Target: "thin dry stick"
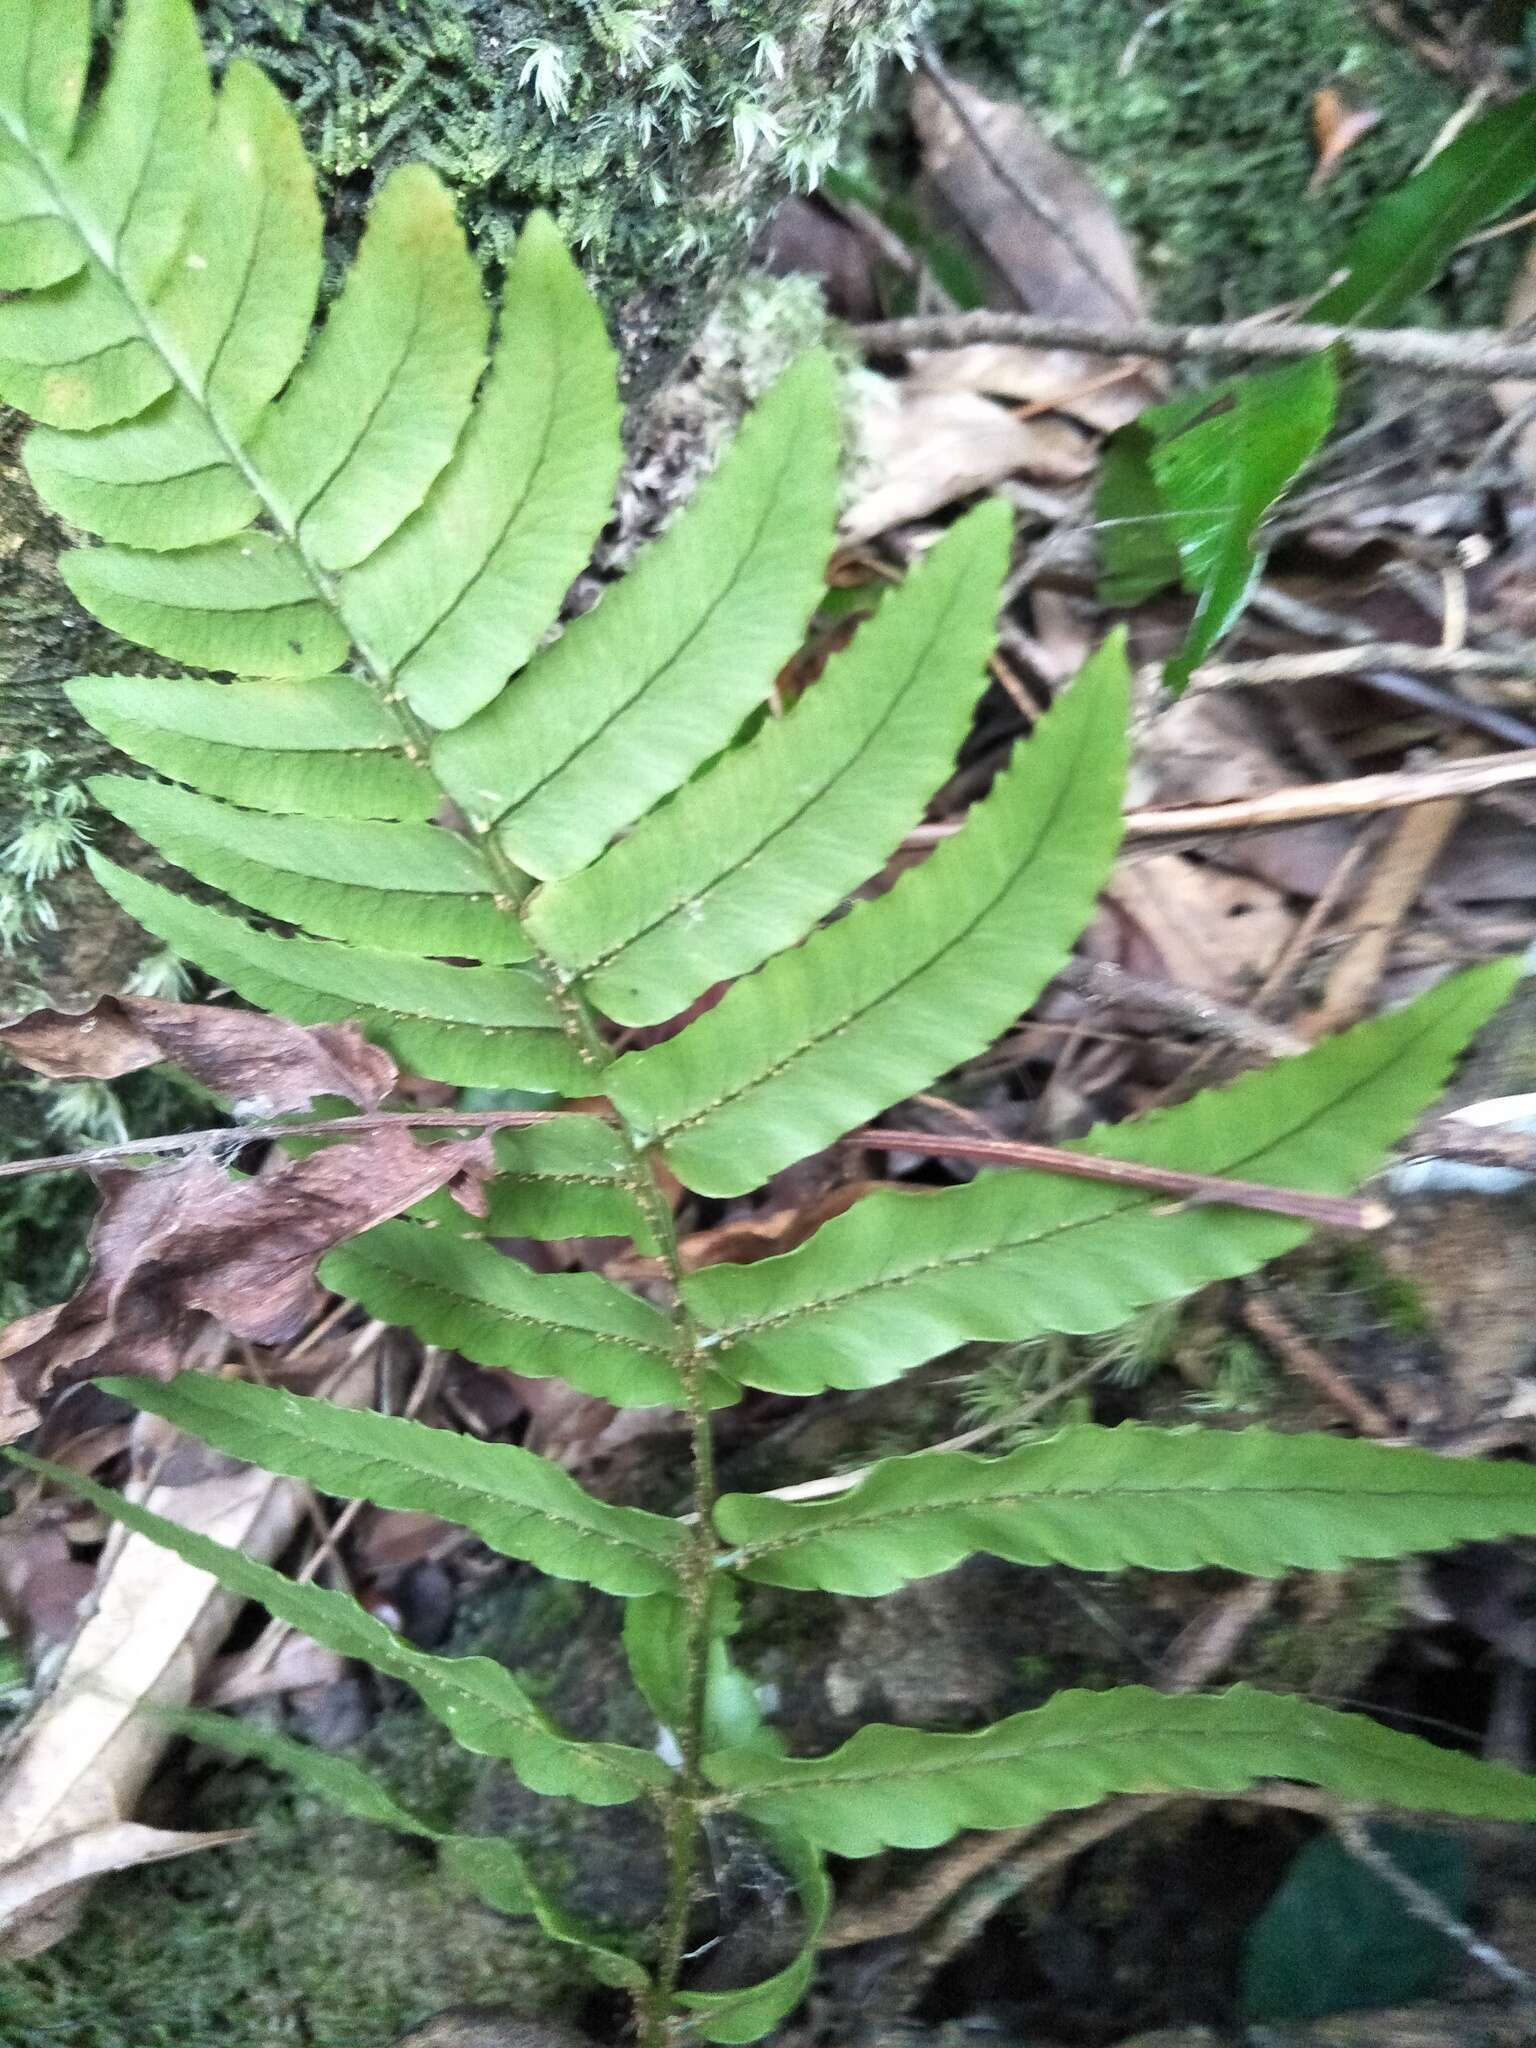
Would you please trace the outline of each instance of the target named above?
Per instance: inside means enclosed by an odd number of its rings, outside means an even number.
[[[1353,841],[1334,868],[1325,885],[1274,960],[1252,1002],[1261,1011],[1285,987],[1352,886],[1355,875],[1386,826],[1384,821],[1371,821]]]
[[[1320,1037],[1349,1027],[1365,1013],[1383,973],[1400,927],[1466,812],[1465,800],[1456,799],[1418,806],[1402,814],[1386,842],[1351,916],[1353,936],[1334,961],[1319,1007],[1304,1021],[1310,1034]]]
[[[1371,1838],[1364,1821],[1356,1815],[1340,1814],[1332,1819],[1332,1829],[1349,1854],[1366,1867],[1398,1896],[1409,1915],[1454,1943],[1504,1985],[1528,1998],[1536,1993],[1536,1981],[1448,1909],[1442,1900],[1407,1873]]]
[[[1032,1143],[881,1129],[860,1131],[851,1141],[864,1148],[974,1159],[983,1164],[1021,1166],[1120,1185],[1196,1203],[1217,1202],[1295,1217],[1325,1226],[1359,1230],[1378,1230],[1392,1219],[1382,1203],[1276,1189],[1265,1185],[1170,1169]]]
[[[1453,797],[1474,796],[1536,780],[1536,747],[1469,761],[1449,761],[1424,768],[1366,776],[1319,786],[1292,787],[1226,803],[1144,808],[1126,814],[1126,836],[1131,839],[1180,837],[1191,833],[1268,828],[1345,815],[1380,812]]]
[[[1057,976],[1057,984],[1098,1003],[1122,1003],[1150,1010],[1162,1020],[1204,1037],[1211,1037],[1267,1056],[1282,1056],[1305,1050],[1307,1041],[1286,1027],[1196,990],[1134,974],[1109,961],[1073,958]]]
[[[1515,344],[1488,330],[1449,335],[1416,330],[1356,328],[1309,322],[1235,323],[1180,326],[1141,319],[1111,326],[1092,321],[984,310],[964,313],[896,319],[859,325],[853,332],[868,351],[885,353],[958,348],[977,343],[1015,344],[1030,347],[1068,347],[1109,356],[1140,356],[1166,361],[1213,360],[1246,361],[1305,359],[1343,346],[1358,360],[1439,378],[1472,380],[1536,379],[1536,348]]]
[[[1020,1164],[1197,1200],[1220,1200],[1232,1206],[1255,1208],[1341,1228],[1376,1229],[1390,1218],[1381,1204],[1288,1191],[1240,1181],[1154,1169],[1109,1158],[994,1140],[958,1140],[917,1132],[868,1131],[856,1134],[856,1141],[875,1149],[970,1155],[997,1163]],[[296,1125],[238,1126],[98,1148],[88,1152],[11,1163],[0,1168],[0,1175],[94,1167],[146,1153],[235,1150],[257,1140],[340,1132],[363,1132],[390,1126],[480,1129],[543,1123],[568,1112],[383,1112]]]
[[[1138,807],[1125,813],[1126,840],[1159,840],[1215,832],[1263,829],[1341,816],[1381,812],[1457,796],[1474,796],[1536,781],[1536,747],[1496,754],[1477,761],[1451,761],[1423,768],[1345,779],[1328,784],[1287,787],[1248,798],[1196,805]],[[963,820],[916,827],[902,842],[907,849],[935,845],[963,829]]]
[[[1375,1402],[1359,1390],[1286,1318],[1271,1299],[1252,1295],[1243,1302],[1242,1319],[1291,1373],[1309,1383],[1365,1436],[1379,1438],[1394,1435],[1393,1424]]]
[[[1365,641],[1345,647],[1311,652],[1298,651],[1248,659],[1208,663],[1196,669],[1191,677],[1190,690],[1357,675],[1379,668],[1400,669],[1421,674],[1463,674],[1529,678],[1536,672],[1536,662],[1524,653],[1464,646],[1424,646],[1411,643]]]
[[[241,1149],[246,1144],[303,1136],[366,1132],[383,1127],[474,1129],[517,1128],[544,1123],[569,1112],[551,1111],[383,1111],[295,1124],[236,1125],[124,1142],[84,1151],[0,1163],[0,1177],[68,1170],[87,1170],[147,1155],[167,1155],[203,1151],[219,1153]]]

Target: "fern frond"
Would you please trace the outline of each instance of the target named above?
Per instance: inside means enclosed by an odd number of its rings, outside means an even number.
[[[674,1039],[616,1061],[608,1080],[611,1097],[633,1128],[659,1143],[684,1184],[709,1195],[741,1194],[984,1049],[1026,1008],[1070,955],[1120,843],[1129,674],[1118,640],[1093,657],[955,837],[889,892],[777,958]]]
[[[605,1945],[595,1931],[551,1901],[534,1878],[516,1844],[506,1836],[474,1836],[446,1831],[425,1822],[352,1758],[323,1750],[228,1715],[189,1709],[169,1710],[156,1706],[154,1719],[187,1739],[240,1759],[257,1761],[273,1773],[289,1777],[338,1813],[435,1844],[443,1868],[468,1891],[499,1912],[533,1917],[551,1938],[578,1948],[598,1981],[622,1988],[643,1988],[649,1980],[636,1960]]]
[[[983,1552],[1025,1565],[1057,1563],[1092,1572],[1141,1567],[1175,1572],[1214,1565],[1256,1576],[1275,1576],[1292,1569],[1336,1571],[1355,1559],[1392,1557],[1536,1531],[1536,1491],[1527,1468],[1339,1438],[1265,1430],[1163,1430],[1125,1424],[1117,1428],[1072,1427],[995,1460],[960,1453],[926,1452],[880,1462],[850,1491],[827,1502],[803,1503],[738,1493],[721,1497],[714,1518],[734,1571],[767,1584],[876,1596]]]
[[[1294,1697],[1237,1686],[1219,1695],[1172,1695],[1137,1687],[1059,1693],[1044,1706],[969,1734],[944,1734],[871,1723],[823,1759],[774,1758],[752,1749],[718,1753],[705,1761],[708,1777],[745,1811],[765,1823],[790,1825],[831,1853],[859,1858],[889,1847],[930,1849],[963,1830],[1029,1826],[1057,1812],[1088,1807],[1116,1793],[1181,1792],[1236,1794],[1269,1777],[1290,1779],[1373,1805],[1468,1817],[1536,1820],[1536,1779]]]
[[[464,1747],[478,1754],[505,1759],[530,1790],[601,1805],[623,1803],[667,1787],[671,1773],[652,1754],[617,1744],[579,1742],[561,1733],[503,1666],[486,1657],[443,1657],[415,1649],[345,1594],[286,1578],[282,1573],[63,1468],[9,1448],[3,1455],[91,1502],[110,1519],[146,1537],[340,1656],[359,1660],[409,1686]]]
[[[465,967],[357,946],[334,945],[314,939],[277,937],[142,878],[92,853],[89,864],[104,888],[146,929],[260,1006],[304,1024],[355,1019],[399,1061],[419,1073],[460,1085],[505,1085],[512,1064],[522,1087],[573,1093],[583,1084],[584,1069],[561,1029],[551,994],[538,976],[519,967]]]
[[[954,762],[993,641],[996,594],[1007,562],[1009,517],[995,500],[967,516],[883,605],[786,718],[769,721],[750,744],[732,752],[586,869],[540,888],[528,901],[525,922],[544,952],[572,977],[580,976],[596,1004],[622,1024],[654,1023],[679,1014],[712,984],[743,974],[803,937],[890,857]]]
[[[819,594],[832,542],[838,436],[833,368],[825,357],[812,354],[788,370],[753,411],[720,463],[668,530],[591,612],[578,619],[521,674],[515,695],[503,697],[434,744],[433,768],[478,828],[492,826],[513,862],[535,876],[565,875],[593,858],[611,838],[726,744],[798,647]]]
[[[516,1446],[480,1442],[416,1422],[244,1382],[214,1379],[193,1371],[166,1383],[125,1378],[101,1380],[105,1390],[240,1459],[343,1498],[361,1498],[379,1506],[430,1514],[469,1530],[495,1551],[533,1564],[551,1576],[578,1580],[619,1596],[659,1595],[676,1590],[684,1533],[671,1519],[597,1501],[558,1465]]]
[[[866,1197],[794,1252],[752,1265],[714,1267],[691,1276],[685,1287],[693,1312],[716,1333],[711,1362],[746,1384],[794,1393],[880,1384],[967,1340],[1015,1341],[1052,1330],[1086,1335],[1114,1327],[1138,1309],[1251,1269],[1304,1240],[1309,1227],[1292,1219],[1205,1206],[1170,1209],[1162,1196],[1011,1169],[936,1193],[882,1192]],[[1465,1041],[1507,996],[1521,969],[1504,961],[1455,976],[1407,1007],[1176,1107],[1126,1125],[1098,1130],[1072,1148],[1105,1156],[1322,1192],[1343,1191],[1368,1176],[1434,1097]]]
[[[618,1128],[596,1118],[566,1111],[545,1124],[497,1132],[493,1142],[499,1172],[486,1186],[487,1213],[474,1219],[445,1191],[418,1205],[412,1214],[462,1234],[554,1240],[584,1236],[622,1236],[632,1238],[643,1251],[655,1251],[651,1228],[632,1185],[632,1156]]]
[[[302,357],[316,306],[322,266],[320,208],[297,130],[278,92],[251,66],[236,63],[224,78],[181,261],[153,300],[163,363],[182,372],[151,407],[90,436],[41,428],[30,437],[24,453],[29,474],[42,499],[73,524],[104,538],[141,547],[180,548],[222,539],[251,524],[260,504],[238,456],[241,444]],[[118,62],[166,31],[173,13],[141,6],[137,17],[125,15]],[[72,188],[73,161],[59,167],[60,202],[82,219]],[[94,253],[104,269],[112,243],[97,240]]]
[[[81,716],[127,756],[192,788],[249,808],[328,819],[373,818],[423,821],[433,816],[440,794],[424,766],[403,756],[397,729],[375,693],[361,677],[337,676],[294,682],[246,679],[236,687],[214,682],[134,676],[79,678],[66,691]]]
[[[534,1377],[558,1376],[582,1391],[623,1406],[684,1405],[669,1322],[658,1309],[593,1273],[540,1274],[478,1242],[455,1239],[417,1223],[398,1221],[376,1227],[327,1256],[320,1271],[327,1284],[358,1300],[381,1320],[412,1325],[428,1342],[451,1348],[481,1364],[508,1367]],[[712,1390],[718,1403],[736,1399],[736,1389],[719,1381]]]
[[[252,908],[320,935],[420,957],[440,953],[462,955],[490,965],[526,962],[532,951],[518,921],[508,915],[482,854],[460,834],[429,824],[275,816],[238,808],[164,783],[107,774],[87,783],[99,803],[170,860]]]

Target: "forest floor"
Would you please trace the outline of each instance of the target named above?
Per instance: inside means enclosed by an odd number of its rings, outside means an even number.
[[[847,366],[850,490],[824,634],[780,680],[785,698],[812,687],[827,650],[963,506],[991,492],[1015,509],[1014,563],[990,688],[925,844],[967,803],[1113,624],[1125,623],[1147,702],[1189,622],[1177,591],[1114,607],[1101,594],[1095,490],[1107,437],[1189,376],[1137,359],[1001,343],[860,354],[861,322],[973,303],[1118,324],[1128,307],[1186,321],[1305,311],[1349,229],[1459,123],[1532,81],[1517,9],[1368,0],[944,0],[933,56],[856,142],[826,195],[785,204],[752,279],[662,406],[681,433],[732,390],[752,395],[808,333],[831,332]],[[1536,944],[1536,792],[1523,771],[1475,789],[1466,767],[1536,748],[1536,435],[1530,390],[1383,372],[1351,378],[1340,428],[1281,507],[1249,612],[1177,708],[1138,729],[1131,837],[1080,957],[1003,1046],[901,1111],[907,1127],[1053,1143],[1221,1080],[1423,990],[1448,969]],[[786,2043],[1181,2048],[1232,2040],[1476,2048],[1536,2040],[1536,2021],[1502,1995],[1536,1976],[1536,1849],[1500,1829],[1384,1829],[1376,1841],[1417,1899],[1296,1813],[1125,1804],[1094,1841],[1066,1823],[844,1870],[831,1950]],[[1410,1440],[1471,1456],[1530,1453],[1536,1405],[1536,1183],[1427,1153],[1389,1178],[1392,1225],[1368,1238],[1325,1235],[1254,1282],[1220,1286],[1107,1340],[976,1348],[879,1392],[829,1397],[808,1427],[766,1395],[726,1413],[719,1448],[731,1484],[783,1484],[965,1433],[1001,1450],[1066,1419],[1281,1423]],[[1536,1553],[1521,1544],[1475,1546],[1444,1562],[1253,1585],[1228,1576],[1026,1574],[985,1559],[884,1601],[766,1599],[742,1648],[798,1739],[835,1742],[873,1715],[950,1728],[1032,1706],[1063,1685],[1251,1680],[1320,1697],[1530,1768],[1536,1763]],[[0,1974],[0,2048],[380,2048],[442,2007],[503,2001],[613,2037],[619,2007],[586,1994],[527,1927],[463,1905],[421,1847],[323,1816],[306,1794],[182,1746],[146,1791],[139,1819],[241,1839],[100,1881],[71,1932]],[[299,1544],[424,1646],[510,1652],[573,1723],[604,1734],[619,1650],[599,1604],[505,1564],[441,1522],[308,1500]],[[341,1310],[261,1371],[299,1388],[368,1374],[388,1406],[553,1455],[604,1496],[668,1506],[683,1454],[669,1421],[449,1360]],[[475,1771],[390,1688],[247,1619],[226,1643],[203,1643],[200,1697],[365,1760],[434,1811],[529,1835],[530,1803],[494,1771]],[[18,1493],[5,1529],[0,1713],[19,1718],[84,1614],[147,1592],[113,1585],[100,1524],[56,1497]],[[688,1260],[753,1259],[792,1248],[872,1181],[936,1169],[844,1147],[783,1174],[751,1200],[704,1205],[682,1219]],[[170,1127],[202,1111],[159,1083],[37,1090],[11,1074],[18,1152]],[[1422,329],[1521,326],[1536,309],[1536,270],[1522,225],[1461,250],[1408,316]],[[12,1311],[66,1292],[81,1262],[86,1195],[42,1179],[0,1202]],[[584,1907],[623,1932],[645,1911],[655,1843],[586,1817],[532,1838]],[[1450,1107],[1536,1109],[1536,984],[1526,985],[1459,1075]],[[127,1440],[123,1411],[90,1393],[52,1453],[110,1476]],[[33,766],[0,785],[11,837],[75,786]],[[527,1255],[643,1281],[634,1256],[594,1238]],[[197,1602],[154,1626],[202,1642]],[[532,2048],[514,2029],[483,2048]]]

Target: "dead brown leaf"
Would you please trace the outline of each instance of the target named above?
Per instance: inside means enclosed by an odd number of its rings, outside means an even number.
[[[940,224],[963,240],[1001,304],[1027,311],[1119,325],[1142,314],[1144,301],[1132,250],[1110,204],[1087,173],[1060,151],[1021,104],[992,99],[959,78],[920,76],[912,93],[912,118],[924,158],[918,197]]]
[[[1381,122],[1382,114],[1378,108],[1351,106],[1335,87],[1325,87],[1314,95],[1312,111],[1314,134],[1318,152],[1315,167],[1307,188],[1309,194],[1318,193],[1334,174],[1347,151]]]
[[[368,1111],[376,1107],[392,1089],[398,1073],[388,1053],[368,1042],[352,1022],[304,1028],[275,1016],[203,1003],[180,1003],[123,995],[106,995],[78,1014],[44,1008],[0,1028],[0,1049],[31,1070],[52,1079],[113,1079],[166,1060],[230,1102],[236,1115],[253,1119],[306,1110],[318,1096],[339,1095]]]
[[[1069,349],[1031,348],[1016,344],[978,343],[954,349],[920,352],[913,358],[907,381],[916,389],[926,391],[968,391],[1025,405],[1063,412],[1099,432],[1110,433],[1135,417],[1162,392],[1166,380],[1150,366],[1134,362],[1106,363]]]
[[[108,1171],[96,1175],[104,1199],[90,1238],[91,1264],[85,1282],[68,1302],[21,1319],[0,1335],[0,1362],[8,1362],[12,1398],[6,1420],[13,1435],[28,1426],[24,1410],[104,1370],[166,1378],[180,1368],[197,1316],[208,1315],[234,1334],[265,1345],[290,1340],[315,1316],[325,1297],[313,1273],[322,1253],[443,1187],[470,1195],[496,1169],[487,1136],[422,1146],[400,1127],[385,1125],[358,1140],[280,1163],[249,1179],[233,1179],[209,1156],[197,1156],[169,1171]]]
[[[1085,171],[1056,147],[1021,104],[993,99],[950,75],[920,77],[912,95],[912,114],[924,160],[916,197],[938,227],[965,246],[990,306],[1118,325],[1142,315],[1145,304],[1132,248],[1105,196]],[[1070,350],[986,345],[922,356],[914,366],[914,378],[926,390],[962,390],[1058,409],[1105,433],[1125,424],[1165,390],[1165,374],[1151,363],[1115,363]]]
[[[24,1917],[31,1923],[91,1877],[248,1839],[252,1830],[234,1829],[206,1832],[175,1832],[124,1820],[50,1841],[0,1869],[0,1953],[36,1954],[30,1935],[12,1947],[6,1929]]]
[[[842,538],[849,543],[867,539],[937,510],[1016,473],[1055,483],[1078,482],[1093,469],[1095,457],[1086,438],[1062,418],[1040,417],[1024,422],[991,400],[968,391],[927,391],[871,380],[861,425],[865,483],[841,521]]]
[[[172,1849],[157,1829],[122,1834],[171,1735],[164,1723],[139,1711],[145,1702],[185,1706],[243,1604],[237,1596],[144,1536],[114,1531],[97,1569],[96,1597],[45,1698],[13,1743],[0,1788],[0,1947],[8,1958],[36,1954],[67,1934],[78,1915],[85,1876],[141,1859],[211,1844],[178,1837],[182,1849]],[[288,1545],[302,1518],[307,1493],[300,1485],[230,1461],[177,1435],[155,1417],[139,1416],[134,1425],[135,1478],[126,1490],[148,1508],[260,1559],[272,1560]],[[371,1365],[360,1363],[329,1394],[348,1406],[366,1397],[372,1381]]]
[[[1280,891],[1252,877],[1235,875],[1174,852],[1121,863],[1110,883],[1105,898],[1126,925],[1119,963],[1134,973],[1217,996],[1236,997],[1259,980],[1293,933],[1297,919]]]

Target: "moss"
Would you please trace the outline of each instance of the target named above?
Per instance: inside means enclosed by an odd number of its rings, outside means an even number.
[[[381,2048],[401,2031],[447,2005],[505,1998],[530,2017],[569,2011],[582,1992],[569,1963],[527,1922],[504,1920],[471,1902],[441,1880],[430,1852],[378,1829],[342,1821],[256,1769],[220,1770],[197,1793],[195,1814],[177,1813],[179,1825],[253,1825],[256,1834],[244,1843],[108,1880],[99,1887],[76,1934],[50,1954],[8,1970],[0,1981],[0,2041],[41,2048],[273,2048],[302,2043],[318,2048]],[[365,1746],[367,1761],[429,1809],[458,1805],[460,1765],[446,1738],[415,1714],[389,1716]]]
[[[1391,1561],[1359,1565],[1339,1574],[1313,1574],[1286,1586],[1277,1602],[1253,1628],[1235,1675],[1264,1688],[1342,1702],[1357,1696],[1381,1659],[1401,1613],[1401,1569]]]
[[[1141,248],[1145,278],[1166,318],[1195,321],[1239,316],[1313,293],[1326,282],[1337,250],[1371,200],[1406,178],[1457,106],[1459,93],[1400,46],[1375,33],[1357,0],[1179,0],[1152,10],[1130,0],[940,0],[934,30],[952,62],[984,84],[1017,92],[1055,140],[1088,163]],[[1516,254],[1497,242],[1453,264],[1450,287],[1414,318],[1463,324],[1496,319]],[[1334,177],[1315,195],[1306,191],[1314,166],[1312,98],[1328,85],[1383,116],[1375,129],[1346,152]]]
[[[793,0],[697,0],[665,8],[574,0],[539,7],[495,0],[201,0],[204,31],[216,54],[252,57],[290,91],[321,169],[330,217],[345,228],[378,171],[414,158],[432,163],[460,195],[467,223],[486,257],[502,256],[530,207],[551,206],[618,322],[631,370],[665,356],[698,328],[701,307],[743,264],[750,239],[781,190],[811,180],[830,159],[845,115],[872,92],[883,58],[906,47],[917,11],[914,0],[849,0],[804,8]]]

